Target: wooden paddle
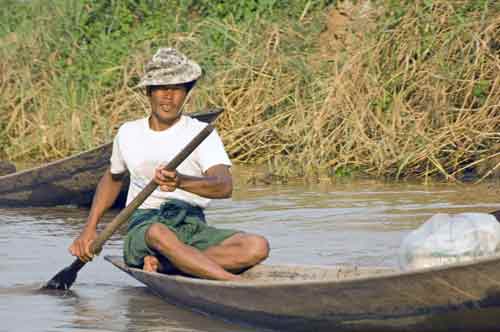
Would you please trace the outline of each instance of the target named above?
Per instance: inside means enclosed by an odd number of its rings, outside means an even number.
[[[492,214],[497,220],[498,221],[500,222],[500,210],[499,210],[489,213]]]
[[[121,211],[106,227],[92,243],[90,249],[93,254],[99,254],[104,244],[120,226],[126,222],[133,213],[159,185],[153,179],[131,202],[128,206]],[[77,257],[72,264],[59,272],[46,284],[41,289],[54,289],[65,290],[69,289],[76,279],[78,271],[86,264]],[[166,170],[174,170],[193,152],[214,129],[212,125],[208,124],[198,135],[193,138],[191,142],[168,163],[165,167]]]

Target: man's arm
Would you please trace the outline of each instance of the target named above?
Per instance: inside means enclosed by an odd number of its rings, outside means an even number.
[[[232,177],[229,166],[220,164],[210,167],[204,174],[202,177],[192,176],[182,174],[175,171],[167,171],[160,168],[156,170],[154,179],[159,185],[161,190],[166,191],[173,191],[177,188],[208,198],[227,198],[231,197],[233,188]]]
[[[96,192],[93,198],[91,209],[84,228],[79,236],[74,241],[69,248],[71,254],[80,258],[81,260],[86,262],[92,259],[92,254],[90,251],[90,246],[92,242],[96,237],[96,227],[104,213],[113,205],[121,190],[123,183],[124,174],[112,174],[109,168],[108,168],[100,180],[97,186]]]

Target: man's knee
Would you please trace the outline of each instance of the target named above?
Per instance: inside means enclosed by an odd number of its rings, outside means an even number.
[[[167,227],[162,224],[158,223],[154,223],[149,226],[145,234],[145,239],[148,246],[153,248],[158,249],[160,245],[164,247],[171,243],[173,244],[176,237],[174,233]]]
[[[267,258],[269,254],[270,250],[269,242],[264,237],[257,235],[246,235],[244,238],[244,243],[243,247],[250,264],[255,265],[261,262]]]

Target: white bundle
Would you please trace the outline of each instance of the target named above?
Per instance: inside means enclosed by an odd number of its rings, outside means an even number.
[[[403,241],[399,251],[399,265],[402,270],[409,270],[470,261],[475,259],[495,255],[500,248],[500,224],[493,215],[485,213],[462,213],[457,215],[439,214],[434,216],[417,229],[408,234]]]

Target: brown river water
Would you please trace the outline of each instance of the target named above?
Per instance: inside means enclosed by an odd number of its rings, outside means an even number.
[[[215,201],[207,211],[207,219],[210,224],[239,229],[264,235],[270,240],[271,254],[266,263],[330,265],[344,263],[365,266],[383,266],[396,267],[399,244],[406,234],[437,212],[452,213],[467,212],[489,212],[500,208],[500,193],[498,184],[463,185],[445,184],[396,184],[366,181],[348,183],[293,184],[277,185],[255,185],[237,184],[232,199]],[[73,207],[0,209],[0,332],[15,332],[45,331],[58,332],[81,331],[170,331],[186,332],[197,331],[239,332],[260,330],[223,321],[168,304],[154,295],[140,284],[99,257],[81,270],[70,292],[40,292],[39,287],[73,260],[66,249],[80,230],[87,214],[86,210]],[[122,234],[117,234],[106,244],[103,254],[121,255]],[[104,219],[112,218],[112,213]]]

